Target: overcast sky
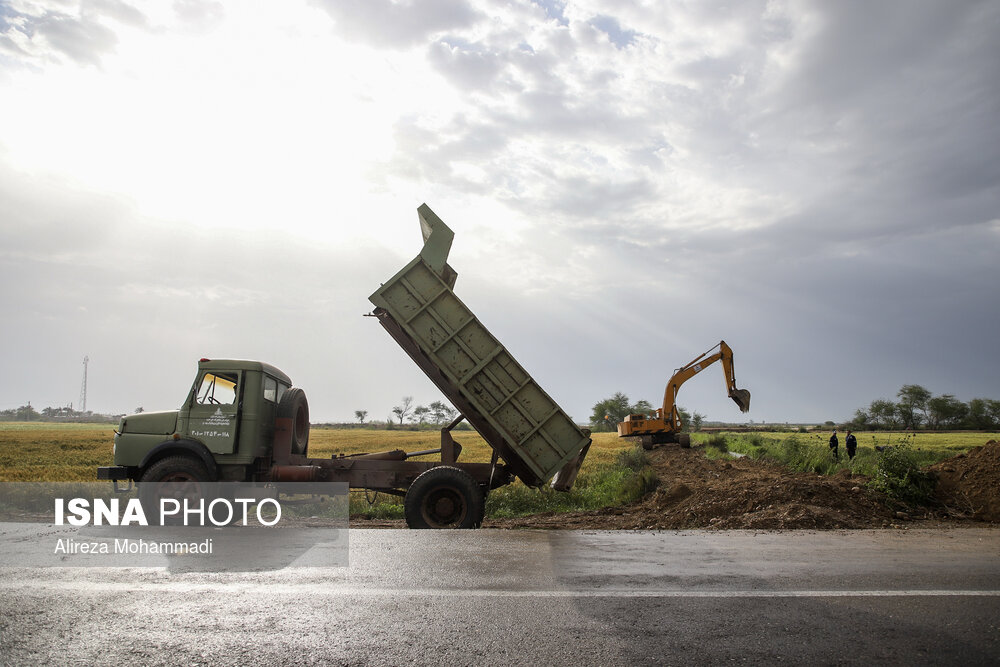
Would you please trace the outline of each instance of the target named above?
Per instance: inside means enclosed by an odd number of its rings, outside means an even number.
[[[372,318],[367,296],[421,250],[416,208],[425,201],[456,233],[449,262],[459,274],[455,291],[549,394],[580,422],[595,403],[617,391],[658,404],[671,371],[724,338],[734,349],[738,384],[753,393],[752,411],[745,416],[725,397],[721,367],[710,368],[683,387],[679,403],[718,421],[815,421],[848,419],[855,409],[913,383],[963,399],[1000,397],[1000,76],[1000,2],[769,2],[354,0],[247,2],[84,0],[0,0],[0,408],[78,405],[85,354],[90,358],[87,408],[104,413],[177,408],[188,389],[200,357],[261,359],[279,366],[308,394],[313,420],[352,420],[355,409],[383,419],[405,394],[426,405],[441,395]]]

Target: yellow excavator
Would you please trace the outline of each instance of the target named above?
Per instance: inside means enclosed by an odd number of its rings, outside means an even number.
[[[616,426],[620,437],[640,437],[643,448],[648,450],[659,444],[677,443],[684,447],[690,447],[690,435],[681,431],[682,425],[676,402],[677,393],[682,384],[705,368],[717,361],[722,361],[729,396],[739,407],[742,412],[748,412],[750,403],[750,391],[736,387],[733,365],[733,354],[731,348],[723,340],[720,343],[675,371],[666,387],[662,408],[657,410],[655,417],[642,414],[630,414]]]

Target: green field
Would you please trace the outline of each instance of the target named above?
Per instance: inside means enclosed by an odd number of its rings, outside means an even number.
[[[857,454],[853,460],[848,459],[844,442],[847,431],[838,431],[840,460],[833,459],[828,444],[831,431],[817,431],[804,433],[790,432],[722,432],[709,434],[698,433],[692,434],[692,443],[706,445],[706,455],[713,457],[725,456],[727,451],[746,455],[755,458],[771,459],[799,471],[808,471],[823,474],[834,474],[841,470],[870,476],[874,474],[877,458],[877,447],[902,447],[908,450],[916,463],[921,467],[933,464],[982,445],[991,440],[1000,440],[1000,433],[964,432],[854,432],[858,442]]]

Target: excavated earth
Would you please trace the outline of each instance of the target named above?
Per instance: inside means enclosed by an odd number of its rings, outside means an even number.
[[[569,513],[546,513],[513,519],[486,519],[483,528],[606,529],[822,529],[904,527],[918,521],[922,527],[968,520],[1000,522],[1000,443],[993,441],[928,468],[939,480],[934,501],[930,507],[907,507],[867,488],[868,478],[842,471],[832,476],[791,472],[778,464],[746,458],[707,460],[701,448],[684,449],[669,444],[649,452],[650,463],[660,480],[658,489],[634,504],[593,511]],[[373,521],[352,517],[352,527],[404,527],[403,521]]]
[[[650,462],[660,480],[658,489],[642,500],[631,505],[583,513],[538,515],[521,519],[488,521],[487,526],[516,527],[629,529],[745,528],[764,529],[812,528],[817,529],[882,527],[907,519],[911,514],[885,504],[879,496],[866,488],[867,479],[859,476],[851,477],[846,472],[833,476],[791,472],[777,464],[744,458],[709,460],[701,448],[686,449],[668,445],[649,452]]]
[[[935,493],[937,498],[947,509],[952,516],[961,517],[969,517],[981,521],[1000,522],[1000,443],[992,440],[984,445],[927,468],[938,478]]]

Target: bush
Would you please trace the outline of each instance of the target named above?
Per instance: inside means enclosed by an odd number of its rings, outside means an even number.
[[[911,503],[928,503],[934,487],[933,477],[921,470],[916,457],[907,443],[887,448],[877,453],[875,471],[869,484],[870,487],[900,501]]]
[[[617,498],[619,504],[626,504],[639,500],[656,489],[659,484],[659,479],[654,470],[650,467],[645,467],[626,479],[622,485]]]
[[[519,482],[491,491],[487,500],[486,512],[489,518],[510,518],[542,512],[558,512],[581,511],[634,502],[654,490],[659,482],[654,470],[649,466],[648,453],[639,446],[619,452],[613,464],[603,464],[583,469],[569,493],[557,492],[546,486],[539,489],[531,489]]]
[[[705,443],[705,447],[716,449],[724,453],[729,451],[729,447],[728,442],[725,436],[721,434],[717,434],[710,437]]]
[[[620,451],[616,458],[617,465],[638,472],[649,465],[649,460],[647,452],[639,444],[632,448]]]

